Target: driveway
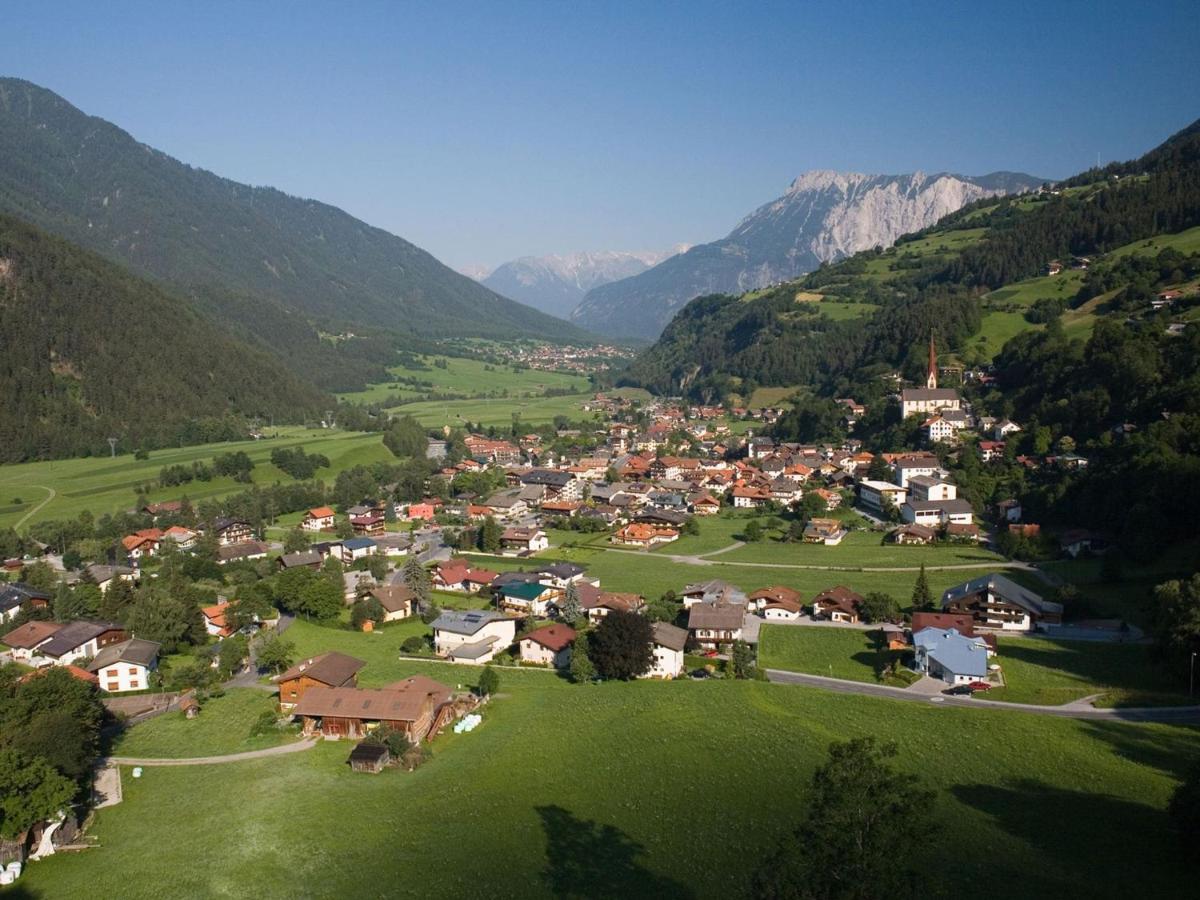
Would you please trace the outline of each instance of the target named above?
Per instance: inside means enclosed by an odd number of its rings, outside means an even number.
[[[1046,706],[990,701],[973,697],[948,696],[941,694],[916,693],[907,689],[772,669],[766,669],[768,680],[774,683],[800,685],[841,693],[855,694],[879,698],[941,706],[996,710],[1079,719],[1106,721],[1148,722],[1187,724],[1200,723],[1200,706],[1114,709],[1095,709],[1080,701],[1060,706]]]

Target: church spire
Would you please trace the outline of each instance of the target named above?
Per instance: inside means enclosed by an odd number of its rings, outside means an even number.
[[[929,346],[929,354],[926,385],[928,389],[937,389],[937,370],[936,353],[933,333],[931,330]]]

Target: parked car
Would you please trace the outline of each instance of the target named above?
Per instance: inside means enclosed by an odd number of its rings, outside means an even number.
[[[955,696],[966,695],[971,695],[973,692],[973,687],[969,684],[961,684],[946,689],[942,691],[943,694]]]
[[[968,687],[974,692],[981,692],[990,690],[992,686],[989,682],[976,681],[969,683]]]
[[[711,673],[707,670],[703,668],[697,668],[690,673],[690,677],[696,680],[703,680],[711,677]]]

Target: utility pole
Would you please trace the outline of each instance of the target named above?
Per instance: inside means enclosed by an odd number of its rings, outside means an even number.
[[[115,449],[117,444],[119,440],[117,437],[109,437],[107,440],[110,445],[110,454],[112,458],[115,458]]]

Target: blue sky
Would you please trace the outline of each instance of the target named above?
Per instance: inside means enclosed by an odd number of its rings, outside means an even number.
[[[722,237],[745,213],[780,194],[797,174],[812,167],[874,172],[1019,170],[1061,178],[1096,161],[1134,157],[1200,116],[1200,80],[1194,73],[1200,15],[1191,3],[684,3],[484,3],[54,2],[8,7],[0,37],[0,72],[33,80],[180,159],[232,178],[326,201],[415,242],[454,266],[581,249],[655,249]]]

